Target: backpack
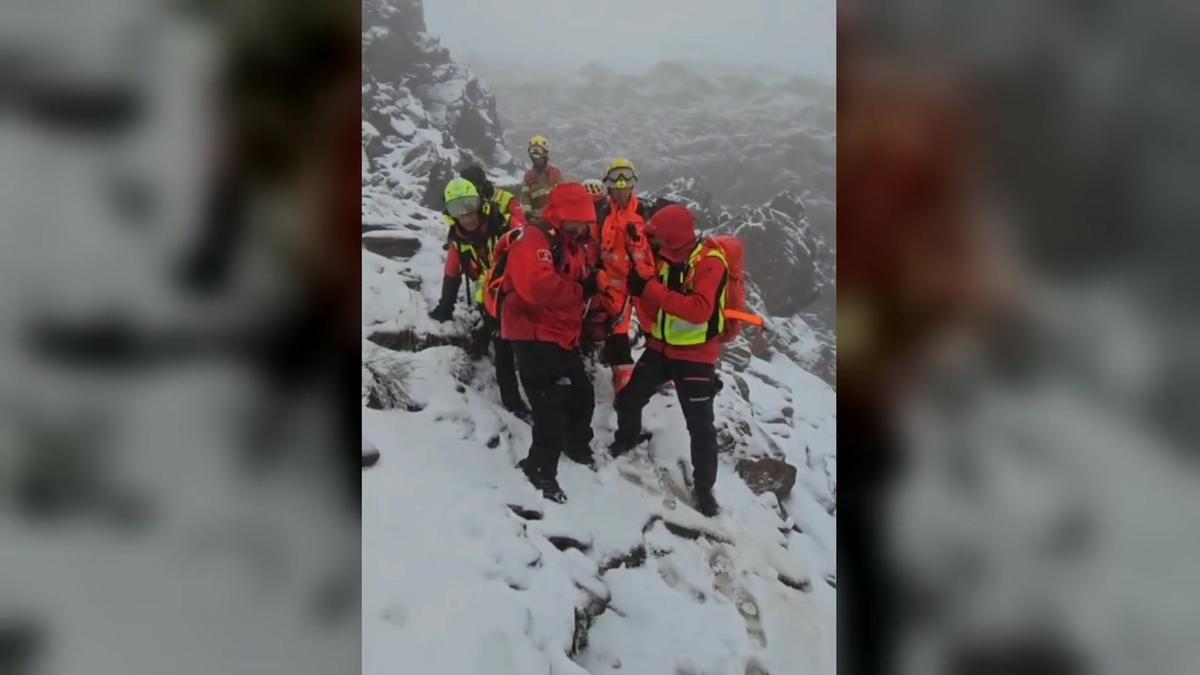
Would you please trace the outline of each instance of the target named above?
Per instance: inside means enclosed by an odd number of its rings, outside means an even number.
[[[499,318],[500,305],[503,298],[503,288],[506,280],[505,275],[507,260],[507,254],[522,232],[523,228],[515,228],[508,231],[497,240],[492,251],[492,264],[481,281],[482,303],[486,312],[494,318]]]
[[[717,339],[722,343],[730,343],[740,335],[744,322],[760,328],[764,328],[764,319],[748,311],[746,305],[746,290],[744,273],[745,267],[745,254],[744,245],[735,235],[711,236],[705,240],[703,256],[710,250],[717,250],[723,254],[728,271],[725,293],[724,327]]]

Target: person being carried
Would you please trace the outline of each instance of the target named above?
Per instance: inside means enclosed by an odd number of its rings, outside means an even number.
[[[637,181],[636,167],[627,159],[617,159],[608,166],[603,183],[607,187],[608,199],[600,201],[597,211],[600,244],[599,263],[609,282],[598,305],[606,312],[608,322],[603,351],[604,359],[610,366],[614,393],[620,392],[628,383],[633,371],[633,362],[630,339],[633,309],[624,281],[635,267],[643,278],[654,275],[653,254],[643,231],[646,220],[654,214],[654,208],[636,195],[634,191]],[[649,323],[640,316],[642,323]]]
[[[694,217],[684,205],[668,205],[651,218],[645,230],[660,259],[656,273],[649,278],[642,276],[636,266],[629,270],[628,291],[639,298],[639,317],[643,310],[653,322],[644,351],[627,386],[617,395],[614,404],[619,426],[608,449],[615,458],[633,449],[645,436],[641,428],[643,408],[664,382],[673,380],[690,438],[695,506],[703,515],[714,517],[720,510],[712,491],[717,478],[717,441],[714,423],[714,398],[721,386],[715,371],[721,348],[720,337],[725,328],[726,291],[730,268],[722,249],[697,240]]]
[[[508,249],[501,305],[503,337],[513,343],[521,380],[532,406],[532,443],[527,457],[518,465],[530,480],[547,498],[560,503],[567,499],[557,481],[557,464],[562,453],[582,464],[593,465],[591,444],[594,393],[579,350],[581,322],[586,302],[598,292],[599,274],[588,265],[585,253],[577,240],[594,224],[594,210],[587,190],[577,183],[564,183],[551,191],[542,221],[526,226]]]
[[[564,177],[559,169],[549,164],[549,142],[544,136],[534,135],[528,145],[528,154],[533,165],[524,175],[521,199],[530,221],[538,220],[547,203],[549,194],[554,187],[564,182]]]
[[[475,291],[470,303],[480,310],[483,320],[483,336],[492,342],[497,381],[503,406],[519,418],[528,419],[531,413],[521,397],[516,372],[512,347],[502,336],[502,331],[498,321],[482,309],[483,290],[491,264],[492,251],[497,241],[508,232],[509,227],[499,209],[485,210],[485,204],[479,191],[471,181],[461,177],[450,180],[444,191],[445,205],[444,215],[452,222],[448,236],[446,260],[440,301],[428,315],[439,323],[451,320],[463,277],[475,283]]]

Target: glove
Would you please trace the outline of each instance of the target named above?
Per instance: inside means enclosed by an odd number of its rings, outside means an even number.
[[[589,298],[599,294],[599,287],[598,272],[594,271],[580,281],[583,291],[584,298]]]
[[[430,318],[442,322],[449,321],[453,316],[453,312],[458,292],[461,286],[462,281],[462,277],[444,276],[441,291],[441,295],[437,305],[429,314]]]
[[[633,222],[629,222],[626,226],[626,231],[627,235],[632,242],[636,243],[640,242],[640,237],[637,228]]]
[[[440,322],[445,322],[451,320],[453,317],[453,305],[438,304],[434,309],[429,312],[429,317]]]
[[[636,297],[640,297],[644,291],[649,280],[640,276],[636,268],[631,268],[627,283],[630,293]]]

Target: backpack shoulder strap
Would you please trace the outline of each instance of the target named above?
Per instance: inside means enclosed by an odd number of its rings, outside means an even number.
[[[728,257],[724,248],[719,240],[713,237],[707,237],[703,242],[703,255],[706,257],[717,257],[724,263],[727,269],[730,265]]]

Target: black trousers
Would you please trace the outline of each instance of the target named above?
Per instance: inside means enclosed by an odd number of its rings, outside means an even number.
[[[532,431],[533,440],[529,453],[528,463],[541,474],[553,477],[557,475],[557,466],[561,453],[568,448],[581,453],[588,447],[593,436],[591,425],[594,407],[594,391],[578,349],[566,350],[553,343],[532,341],[515,341],[510,343],[515,353],[521,382],[530,400],[533,420]]]
[[[500,321],[481,310],[483,321],[478,331],[473,337],[472,356],[478,358],[484,356],[488,342],[492,345],[494,353],[494,364],[498,386],[502,403],[506,408],[520,407],[522,401],[516,369],[512,344],[501,337]]]
[[[630,339],[628,334],[614,334],[607,337],[603,346],[603,359],[609,366],[622,365],[629,365],[634,363],[631,347]]]
[[[629,384],[618,394],[614,403],[618,418],[617,441],[632,442],[641,431],[642,410],[663,383],[669,380],[674,382],[691,440],[691,454],[694,484],[697,490],[709,490],[715,485],[717,470],[717,442],[714,424],[714,398],[719,388],[714,365],[667,358],[663,353],[646,349],[636,364]]]

